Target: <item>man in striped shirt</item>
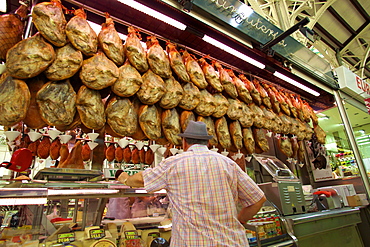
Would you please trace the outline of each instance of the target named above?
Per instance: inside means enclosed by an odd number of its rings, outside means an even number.
[[[188,126],[184,133],[179,135],[183,137],[183,148],[185,152],[168,158],[155,167],[147,169],[130,177],[127,173],[122,173],[118,179],[125,184],[134,187],[143,187],[149,192],[166,189],[172,210],[172,226],[171,247],[199,247],[206,246],[219,247],[224,246],[247,247],[248,243],[243,225],[256,214],[266,200],[263,193],[250,177],[232,160],[207,148],[208,140],[212,138],[207,132],[206,125],[202,122],[189,121]],[[242,210],[238,213],[236,203],[242,204]]]

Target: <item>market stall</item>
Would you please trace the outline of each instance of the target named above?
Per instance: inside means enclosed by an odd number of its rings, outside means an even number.
[[[18,25],[27,27],[24,39],[16,40],[4,53],[5,70],[0,77],[0,125],[4,126],[5,144],[10,155],[24,147],[32,152],[34,162],[24,169],[4,175],[4,193],[10,187],[18,188],[23,186],[40,187],[45,194],[23,195],[27,198],[40,197],[44,200],[31,210],[33,218],[17,225],[30,225],[40,230],[39,242],[62,243],[87,240],[93,242],[89,231],[94,229],[98,241],[146,237],[153,240],[161,234],[141,235],[138,227],[142,222],[130,225],[120,222],[120,237],[103,221],[106,232],[87,227],[101,224],[107,198],[150,196],[141,190],[129,191],[125,188],[113,188],[109,182],[114,176],[116,170],[122,169],[132,174],[158,164],[162,159],[182,152],[180,133],[184,131],[189,120],[204,121],[212,138],[209,143],[210,149],[233,159],[263,187],[270,203],[247,226],[251,244],[267,246],[279,242],[290,246],[315,232],[300,234],[300,223],[310,229],[314,227],[307,218],[318,220],[337,217],[338,223],[344,216],[352,220],[348,223],[356,245],[362,242],[356,234],[356,224],[360,222],[358,209],[344,209],[330,213],[307,214],[311,201],[305,197],[302,185],[313,184],[311,171],[324,178],[332,178],[332,170],[324,161],[327,157],[324,146],[326,133],[320,126],[314,109],[324,104],[331,105],[333,97],[318,87],[311,86],[323,95],[318,99],[299,87],[292,87],[263,70],[264,66],[254,65],[231,56],[214,40],[212,45],[198,42],[200,37],[194,34],[195,28],[177,29],[171,26],[164,32],[150,24],[140,23],[140,18],[130,18],[138,15],[139,10],[115,1],[109,8],[119,5],[128,17],[116,18],[122,14],[119,10],[104,13],[95,1],[87,6],[77,1],[54,1],[35,3],[27,21]],[[70,226],[52,224],[47,218],[34,218],[45,206],[57,201],[63,210],[63,218],[69,218]],[[255,50],[255,56],[260,57],[268,64],[281,67],[278,61],[272,61]],[[189,23],[196,24],[218,37],[220,33],[191,19]],[[13,179],[25,174],[34,181],[27,184]],[[90,15],[102,24],[98,29],[87,19]],[[76,189],[76,194],[58,194],[64,188]],[[183,13],[167,6],[163,12],[175,11],[184,19]],[[276,197],[270,192],[278,187],[281,193]],[[3,199],[16,196],[12,193],[2,195]],[[285,197],[289,197],[285,204],[276,205]],[[170,231],[161,232],[169,241]],[[252,53],[251,49],[244,47],[240,51]],[[91,194],[84,192],[86,188],[96,190]],[[24,10],[28,3],[23,3],[18,11]],[[155,221],[157,227],[163,223],[162,219]],[[72,236],[63,235],[74,231],[79,232]],[[331,225],[326,230],[330,231],[337,228]],[[12,217],[8,215],[8,228]],[[79,199],[85,200],[83,206]],[[49,214],[52,207],[46,210]]]

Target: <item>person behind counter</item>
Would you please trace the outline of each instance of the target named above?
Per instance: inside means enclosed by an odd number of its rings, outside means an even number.
[[[149,168],[131,176],[124,172],[117,179],[124,184],[133,187],[144,187],[149,193],[165,188],[172,208],[172,226],[171,246],[248,246],[248,242],[243,225],[259,211],[266,199],[263,193],[250,177],[231,159],[208,149],[208,140],[212,138],[207,132],[206,125],[202,122],[190,121],[184,133],[179,134],[182,138],[184,153],[169,157],[153,168]],[[238,202],[243,205],[241,210],[238,214],[236,205]]]
[[[109,200],[106,213],[105,218],[118,219],[125,219],[132,218],[131,206],[134,202],[135,198],[133,197],[119,197],[115,198],[109,198]],[[117,180],[119,176],[123,171],[124,170],[117,170],[115,174],[115,179]]]

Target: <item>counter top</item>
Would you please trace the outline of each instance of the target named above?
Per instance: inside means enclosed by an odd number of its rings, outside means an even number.
[[[346,214],[359,213],[360,213],[360,208],[358,207],[343,207],[345,208],[334,209],[321,211],[296,215],[285,216],[286,220],[291,220],[295,222],[304,221],[306,222],[311,221],[315,221],[321,219],[330,218],[334,216],[338,216]]]

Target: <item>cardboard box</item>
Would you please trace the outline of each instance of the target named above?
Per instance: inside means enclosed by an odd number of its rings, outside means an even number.
[[[357,194],[357,197],[358,195],[361,201],[362,205],[362,206],[366,206],[369,205],[369,200],[368,202],[367,195],[365,194]]]
[[[358,195],[354,195],[352,196],[347,196],[348,206],[353,207],[358,206],[362,206],[362,202],[360,197]]]

